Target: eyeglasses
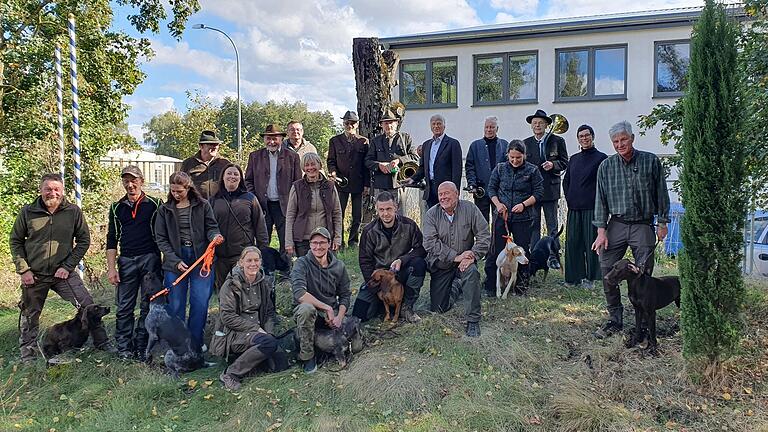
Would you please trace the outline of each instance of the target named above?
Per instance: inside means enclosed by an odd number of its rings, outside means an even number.
[[[311,241],[310,244],[312,246],[318,247],[326,245],[330,242],[327,241]]]

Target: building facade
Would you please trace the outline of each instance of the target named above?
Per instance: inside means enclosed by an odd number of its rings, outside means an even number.
[[[115,150],[111,150],[104,156],[100,160],[101,165],[109,167],[116,167],[120,169],[128,165],[135,165],[139,167],[144,175],[145,187],[150,190],[167,191],[168,185],[168,180],[171,174],[179,170],[181,166],[181,160],[172,157],[160,155],[151,152],[140,150],[133,151]]]

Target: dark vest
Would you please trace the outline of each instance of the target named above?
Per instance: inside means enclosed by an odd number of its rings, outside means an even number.
[[[307,227],[312,200],[312,192],[310,184],[303,179],[292,183],[296,190],[297,204],[297,213],[293,228],[293,234],[294,242],[303,241],[306,231],[317,227]],[[326,227],[334,238],[336,234],[334,231],[333,218],[334,203],[333,200],[334,182],[326,179],[321,179],[319,190],[320,198],[325,211]]]

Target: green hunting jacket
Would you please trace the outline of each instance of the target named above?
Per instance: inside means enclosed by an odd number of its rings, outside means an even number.
[[[10,237],[10,245],[12,257],[18,274],[22,274],[30,270],[37,276],[53,276],[60,266],[71,273],[83,258],[90,245],[90,236],[89,229],[81,209],[64,198],[55,213],[49,213],[40,196],[32,203],[24,206],[20,211],[13,226]]]

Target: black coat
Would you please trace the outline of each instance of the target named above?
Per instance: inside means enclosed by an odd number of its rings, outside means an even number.
[[[565,141],[562,137],[555,135],[551,135],[548,139],[546,145],[546,156],[545,160],[550,161],[554,164],[552,169],[548,171],[541,168],[542,160],[539,146],[537,140],[532,136],[525,139],[524,143],[526,147],[526,161],[538,167],[544,181],[544,191],[541,201],[554,201],[560,198],[561,194],[561,174],[567,169],[568,163],[568,155]]]
[[[426,185],[423,196],[424,201],[430,199],[431,184],[433,180],[435,184],[435,190],[443,181],[451,181],[455,184],[457,188],[461,188],[462,168],[462,149],[459,141],[446,135],[444,135],[434,163],[434,180],[430,179],[429,163],[433,149],[432,150],[434,139],[429,139],[423,143],[423,155],[422,162],[417,171],[412,177],[413,181],[416,182],[425,179]],[[431,197],[435,199],[438,197]]]
[[[331,138],[329,142],[329,147],[327,161],[328,173],[335,172],[337,177],[343,177],[347,178],[349,182],[346,187],[336,187],[341,191],[355,194],[362,193],[364,188],[370,186],[370,173],[368,169],[365,165],[365,160],[369,147],[368,140],[364,137],[357,135],[351,142],[347,140],[346,136],[342,133]]]
[[[396,173],[386,174],[381,172],[378,165],[379,162],[390,162],[395,159],[400,159],[400,166],[407,162],[419,163],[419,157],[415,147],[409,134],[403,132],[399,132],[395,136],[391,147],[384,133],[373,138],[370,144],[368,152],[365,159],[365,165],[368,170],[372,172],[372,178],[371,187],[379,189],[394,189],[400,186],[396,178]]]

